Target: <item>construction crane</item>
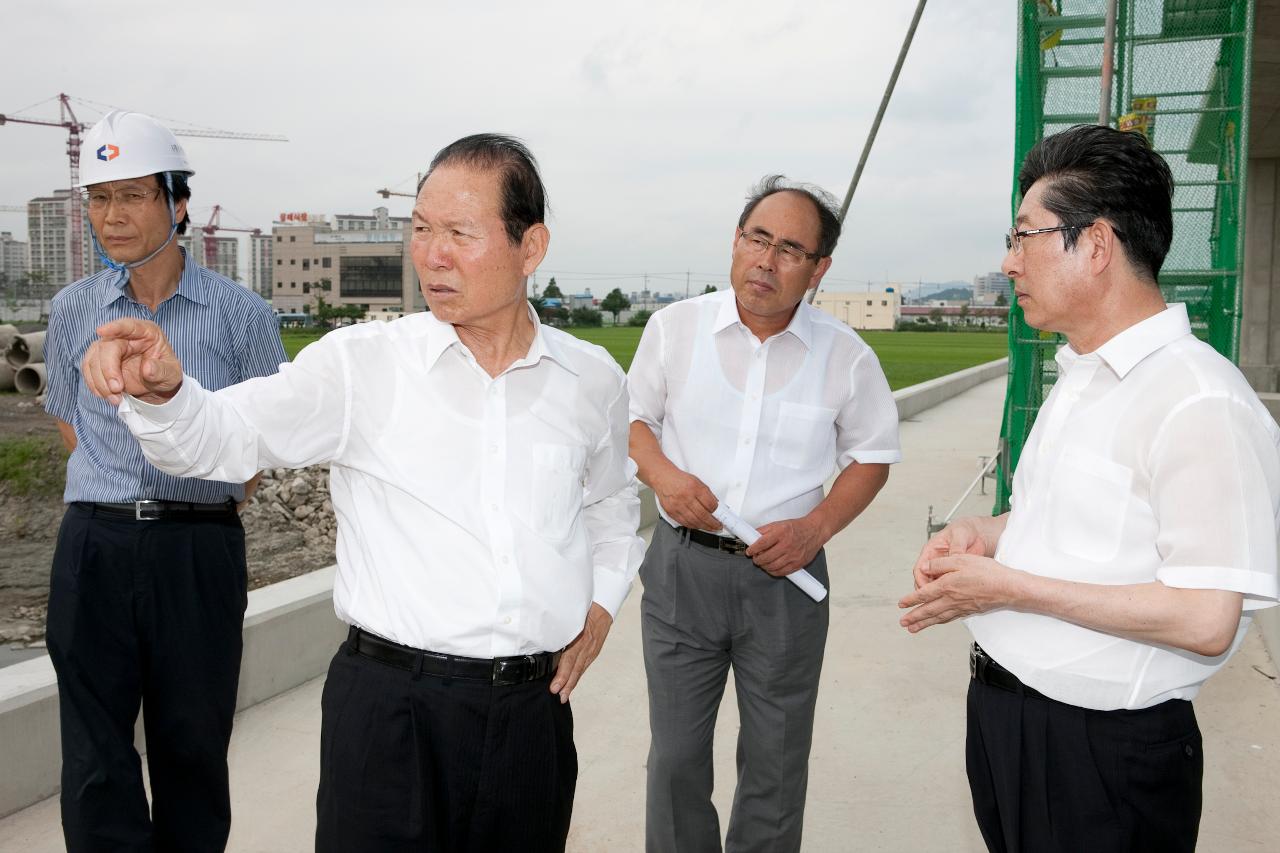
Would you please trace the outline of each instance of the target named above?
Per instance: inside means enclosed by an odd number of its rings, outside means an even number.
[[[423,177],[422,173],[417,173],[415,179],[415,192],[407,192],[391,189],[387,187],[374,191],[383,198],[387,199],[393,196],[411,198],[416,198],[416,190],[420,185]],[[398,182],[397,186],[402,186],[408,179]]]
[[[207,225],[199,226],[204,236],[204,245],[205,267],[209,269],[215,269],[217,260],[217,245],[215,236],[217,231],[229,231],[249,233],[254,236],[260,236],[263,231],[259,228],[250,228],[223,226],[220,222],[221,205],[215,203]]]
[[[68,132],[67,152],[70,163],[70,202],[68,206],[68,232],[71,236],[71,274],[74,281],[84,275],[83,240],[83,221],[79,185],[79,166],[82,135],[89,125],[79,120],[71,105],[71,97],[61,92],[57,97],[59,103],[60,115],[58,121],[24,118],[0,113],[0,126],[10,123],[36,125],[65,128]],[[276,134],[239,133],[208,128],[180,127],[171,129],[176,136],[287,142],[287,137]],[[77,102],[92,106],[105,106],[109,109],[115,109],[107,105],[99,105],[77,98]]]

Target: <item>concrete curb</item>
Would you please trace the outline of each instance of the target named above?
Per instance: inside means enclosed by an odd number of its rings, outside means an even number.
[[[898,390],[893,395],[898,408],[899,420],[907,420],[919,413],[978,385],[1006,375],[1008,368],[1008,358],[1006,357]]]
[[[244,624],[244,644],[237,708],[242,709],[283,693],[322,674],[346,630],[333,613],[332,588],[336,567],[330,567],[249,592]],[[0,818],[57,793],[60,771],[60,741],[56,677],[47,654],[0,669],[0,768]],[[894,396],[900,419],[907,419],[977,385],[1005,374],[1008,359],[1000,359],[897,391]],[[653,491],[641,488],[641,527],[652,525],[658,518]]]

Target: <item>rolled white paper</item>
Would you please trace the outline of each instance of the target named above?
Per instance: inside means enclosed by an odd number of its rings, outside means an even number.
[[[712,514],[723,526],[726,530],[749,546],[755,543],[760,537],[760,533],[739,516],[721,500]],[[827,589],[814,577],[803,568],[784,576],[816,602],[822,602],[828,594]]]

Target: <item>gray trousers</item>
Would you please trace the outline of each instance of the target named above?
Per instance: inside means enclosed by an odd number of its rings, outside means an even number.
[[[800,847],[814,713],[829,617],[828,600],[816,604],[787,580],[771,577],[745,557],[720,552],[689,542],[661,519],[640,570],[643,583],[642,632],[649,696],[651,743],[647,773],[646,849],[651,853],[708,853],[721,850],[719,820],[711,799],[713,784],[712,740],[729,669],[733,668],[741,724],[737,744],[737,785],[724,848],[731,853],[799,851]],[[825,555],[822,551],[806,568],[825,585],[828,579]]]

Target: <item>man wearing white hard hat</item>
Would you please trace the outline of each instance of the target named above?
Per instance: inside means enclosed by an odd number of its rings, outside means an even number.
[[[64,287],[52,301],[46,347],[49,381],[45,402],[70,450],[64,499],[67,505],[53,561],[47,628],[48,649],[58,676],[63,756],[61,804],[64,834],[68,850],[223,850],[231,826],[226,757],[232,725],[241,655],[241,626],[247,597],[244,534],[235,506],[246,497],[244,484],[172,477],[151,466],[111,405],[87,391],[81,373],[83,355],[103,323],[124,318],[149,319],[162,327],[189,371],[205,387],[219,388],[275,372],[285,357],[274,313],[253,291],[197,265],[174,241],[187,227],[188,179],[195,173],[174,134],[144,114],[116,111],[103,118],[84,138],[81,186],[96,250],[107,268]],[[143,709],[152,800],[148,805],[133,735],[139,709]]]

